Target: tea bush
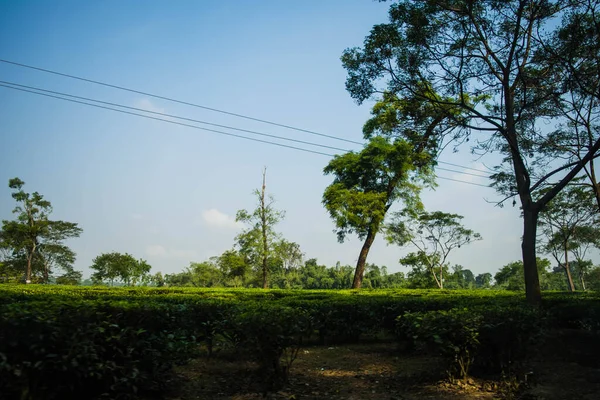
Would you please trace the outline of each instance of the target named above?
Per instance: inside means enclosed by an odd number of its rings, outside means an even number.
[[[549,330],[565,329],[589,332],[592,340],[600,329],[600,296],[593,293],[578,294],[546,293],[540,311],[525,306],[523,294],[503,291],[377,290],[359,291],[161,288],[126,288],[13,285],[0,285],[0,393],[5,397],[25,400],[99,398],[135,398],[140,391],[161,390],[172,365],[184,363],[206,349],[209,356],[223,347],[233,348],[240,357],[245,356],[257,362],[264,390],[276,389],[285,381],[298,350],[308,339],[317,338],[323,343],[360,341],[365,335],[385,332],[397,334],[399,339],[443,355],[448,362],[448,371],[459,377],[471,372],[506,370],[531,354]]]

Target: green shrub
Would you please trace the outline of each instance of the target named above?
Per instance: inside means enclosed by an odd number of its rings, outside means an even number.
[[[126,308],[95,302],[84,301],[72,302],[55,301],[8,304],[0,308],[0,390],[10,398],[33,399],[47,399],[92,398],[103,395],[110,397],[133,397],[141,387],[147,389],[157,388],[164,373],[175,362],[179,362],[189,357],[194,340],[174,325],[168,325],[165,321],[177,322],[161,309],[138,305]]]
[[[477,369],[483,372],[491,372],[495,373],[502,372],[511,373],[514,366],[528,358],[536,352],[542,342],[547,325],[546,313],[526,305],[518,306],[490,306],[479,310],[483,319],[479,331],[479,339],[481,344],[477,356],[476,365]]]
[[[419,348],[437,352],[448,361],[448,372],[450,376],[462,379],[466,377],[479,347],[479,329],[482,319],[480,315],[468,309],[453,309],[447,310],[411,313],[407,312],[399,318],[400,330],[404,337],[410,338]]]
[[[243,312],[235,317],[234,326],[243,348],[259,366],[258,376],[262,379],[263,387],[266,391],[277,389],[288,380],[290,368],[297,355],[303,340],[310,335],[311,328],[309,315],[304,311],[287,307],[265,305],[260,303],[248,306]]]

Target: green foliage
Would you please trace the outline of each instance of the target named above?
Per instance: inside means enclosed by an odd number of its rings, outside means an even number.
[[[18,178],[9,179],[9,187],[14,190],[12,197],[18,202],[13,212],[16,216],[15,220],[3,220],[0,232],[0,251],[2,251],[2,274],[5,281],[23,280],[27,283],[34,281],[48,283],[52,277],[56,267],[61,269],[68,275],[73,273],[72,266],[75,260],[75,253],[63,241],[80,236],[82,229],[75,223],[49,219],[52,209],[51,203],[43,198],[38,192],[28,193],[22,189],[25,183]]]
[[[310,336],[310,316],[302,310],[288,307],[272,306],[261,304],[253,304],[248,307],[239,315],[235,319],[234,324],[237,336],[240,340],[240,344],[259,365],[258,376],[263,379],[262,383],[265,391],[272,391],[280,388],[282,384],[287,382],[291,366],[296,357],[304,339]]]
[[[263,181],[262,190],[255,190],[255,194],[257,199],[257,207],[251,212],[244,210],[239,210],[236,215],[236,222],[242,222],[248,225],[246,229],[236,237],[237,246],[240,254],[243,256],[245,264],[249,265],[257,274],[257,281],[259,281],[264,289],[268,288],[270,272],[275,264],[272,259],[275,252],[275,244],[280,238],[280,234],[276,232],[274,228],[285,216],[285,212],[274,208],[274,200],[273,196],[266,196],[266,186],[265,182],[266,168],[263,174]]]
[[[391,142],[381,137],[373,137],[360,153],[351,152],[335,157],[325,168],[323,173],[335,175],[333,183],[327,187],[323,195],[323,203],[336,224],[338,240],[343,241],[348,234],[355,234],[363,240],[371,230],[377,233],[391,204],[401,199],[409,206],[416,207],[420,204],[418,195],[420,187],[409,179],[419,166],[423,165],[422,174],[416,176],[423,181],[427,176],[425,167],[429,156],[425,154],[415,154],[410,144],[402,140]]]
[[[468,372],[470,364],[472,372],[504,370],[531,355],[540,334],[551,327],[576,329],[595,332],[600,331],[600,298],[595,293],[547,293],[540,311],[523,306],[523,295],[517,292],[482,290],[411,290],[325,291],[124,287],[100,287],[21,285],[2,285],[0,289],[0,393],[10,398],[37,399],[128,398],[149,390],[161,390],[171,366],[197,356],[200,349],[207,349],[210,355],[222,349],[236,349],[238,355],[256,361],[260,367],[256,378],[266,390],[274,390],[284,382],[300,346],[313,336],[323,343],[353,342],[383,332],[396,332],[428,350],[443,354],[449,363],[448,369],[458,376]]]
[[[475,241],[483,239],[479,234],[462,226],[461,221],[463,217],[459,215],[446,213],[439,211],[429,213],[422,210],[406,209],[401,212],[395,213],[393,221],[386,226],[386,236],[389,242],[402,246],[411,245],[418,249],[418,253],[411,253],[399,262],[413,266],[413,274],[422,275],[424,269],[428,270],[438,288],[444,288],[444,278],[448,274],[443,270],[447,269],[446,262],[450,253],[454,250]],[[461,281],[466,277],[457,275],[455,278]]]
[[[494,276],[496,288],[517,291],[521,291],[525,290],[523,271],[523,265],[522,261],[516,261],[503,266]],[[543,290],[567,290],[566,282],[561,275],[549,270],[551,264],[548,259],[538,258],[536,263],[538,268],[538,273],[540,277],[540,285]]]
[[[511,369],[519,362],[534,354],[541,342],[541,336],[547,326],[544,312],[522,305],[510,305],[494,306],[490,304],[483,308],[477,307],[435,311],[406,313],[398,318],[398,332],[400,340],[407,340],[419,349],[437,352],[447,360],[449,375],[454,378],[465,379],[473,368],[477,372],[512,373]]]
[[[113,285],[116,281],[128,286],[130,285],[135,286],[146,279],[152,267],[143,259],[136,260],[132,255],[114,252],[102,254],[94,258],[92,266],[89,268],[95,271],[92,275],[92,279],[96,284],[109,283]]]
[[[451,377],[456,377],[460,379],[466,378],[480,343],[478,329],[481,324],[482,317],[467,309],[453,309],[446,311],[434,311],[423,313],[406,313],[399,318],[399,328],[403,335],[409,338],[422,348],[432,348],[439,352],[448,362],[448,371]]]

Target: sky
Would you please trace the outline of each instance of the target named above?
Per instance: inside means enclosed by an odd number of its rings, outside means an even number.
[[[74,266],[88,276],[93,258],[104,252],[126,252],[148,261],[155,272],[170,273],[180,272],[193,261],[202,261],[230,249],[243,226],[235,222],[236,210],[255,208],[254,190],[260,187],[263,167],[267,167],[267,190],[287,217],[276,227],[287,240],[299,243],[305,255],[327,265],[355,264],[362,243],[354,237],[338,244],[333,224],[321,203],[323,190],[333,179],[321,173],[331,157],[241,139],[0,87],[0,219],[11,219],[14,206],[7,183],[10,178],[19,177],[26,182],[25,191],[38,191],[53,204],[53,218],[76,222],[83,228],[82,237],[68,241],[78,257]],[[213,0],[168,2],[154,1],[0,1],[0,58],[213,108],[351,140],[362,142],[362,126],[368,118],[372,101],[358,106],[344,89],[346,74],[339,59],[344,49],[360,45],[373,25],[386,21],[388,4],[364,0],[226,2]],[[464,225],[482,234],[483,240],[456,250],[449,260],[477,273],[496,272],[501,266],[520,258],[521,221],[518,208],[494,206],[500,197],[490,188],[440,179],[436,190],[423,192],[425,208],[464,215]],[[0,80],[305,141],[340,148],[336,150],[286,143],[330,154],[342,154],[344,150],[359,150],[361,146],[146,96],[101,86],[0,62]],[[372,248],[367,261],[386,266],[390,272],[407,271],[397,261],[412,249],[389,246],[380,235]],[[496,164],[493,155],[478,159],[465,146],[456,153],[445,151],[439,160],[479,169]],[[440,170],[438,176],[487,185],[487,179]]]

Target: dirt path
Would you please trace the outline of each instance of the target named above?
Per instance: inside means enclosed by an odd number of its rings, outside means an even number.
[[[472,399],[495,399],[492,384],[486,390],[479,385],[448,385],[441,381],[442,376],[433,371],[440,371],[439,359],[429,357],[395,357],[394,344],[366,344],[328,347],[313,347],[302,350],[292,367],[289,384],[277,393],[270,394],[267,398],[294,400],[306,399],[363,400]],[[225,360],[217,358],[211,360],[199,359],[177,370],[182,380],[182,384],[169,400],[209,399],[222,400],[227,399],[242,400],[263,398],[253,380],[251,371],[254,367],[251,363]]]

